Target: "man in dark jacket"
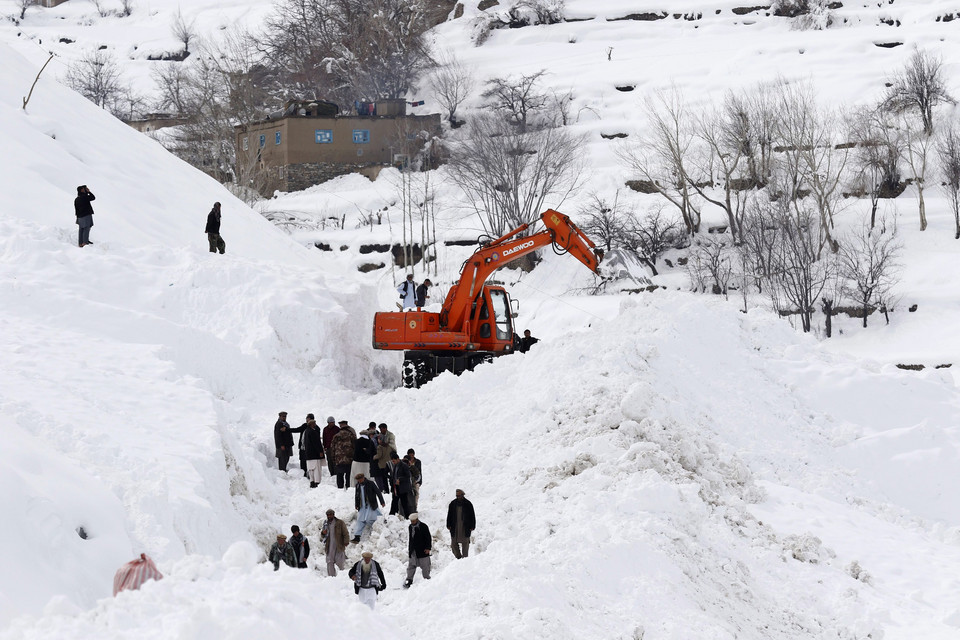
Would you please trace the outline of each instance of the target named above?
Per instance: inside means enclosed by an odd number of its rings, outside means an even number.
[[[428,278],[423,281],[416,289],[416,306],[419,308],[426,306],[426,300],[430,297],[428,292],[431,285],[432,287],[432,281]]]
[[[311,413],[307,421],[307,428],[303,435],[303,454],[306,462],[307,470],[310,480],[310,487],[314,488],[318,486],[320,482],[321,473],[320,469],[325,455],[322,440],[322,433]]]
[[[356,476],[359,472],[369,478],[373,478],[371,471],[371,463],[376,453],[376,446],[372,438],[372,432],[369,429],[361,431],[354,443],[354,453],[351,465],[351,476]]]
[[[324,449],[327,453],[326,456],[328,468],[331,477],[336,474],[334,457],[332,454],[332,443],[334,438],[339,431],[339,427],[335,424],[335,420],[333,416],[329,416],[326,421],[326,425],[323,430],[323,434],[322,441]]]
[[[374,482],[365,478],[364,474],[356,474],[355,479],[356,484],[355,491],[355,506],[358,512],[357,521],[352,542],[359,543],[364,530],[369,527],[372,531],[373,525],[382,513],[379,507],[385,505],[382,494]]]
[[[418,511],[419,493],[422,482],[422,464],[420,460],[416,458],[414,449],[411,448],[407,450],[406,459],[411,471],[413,492],[411,507],[411,511]]]
[[[294,551],[297,568],[307,568],[306,561],[310,553],[310,546],[308,541],[301,533],[298,525],[292,525],[291,528],[292,535],[289,542]]]
[[[274,433],[276,452],[276,456],[278,460],[278,467],[282,472],[287,472],[287,465],[292,454],[293,446],[293,439],[287,419],[287,412],[281,410],[278,421],[275,424]]]
[[[446,520],[446,527],[450,533],[452,550],[455,558],[460,559],[468,556],[471,535],[476,526],[476,521],[474,508],[471,502],[465,498],[464,490],[456,489],[456,499],[450,502]]]
[[[417,567],[420,567],[424,579],[430,579],[432,542],[430,531],[426,524],[420,522],[417,513],[410,513],[408,552],[409,559],[406,580],[403,585],[405,589],[411,586]]]
[[[521,353],[525,353],[529,351],[530,348],[540,340],[531,335],[531,331],[528,329],[524,331],[523,338],[520,339],[518,349]]]
[[[387,587],[382,569],[378,563],[372,560],[373,555],[370,551],[362,553],[362,560],[355,563],[347,574],[354,582],[355,593],[359,595],[361,603],[366,604],[372,609],[374,609],[378,593]]]
[[[216,253],[218,250],[220,254],[225,254],[225,243],[220,234],[221,214],[221,203],[215,202],[211,210],[208,215],[205,230],[208,236],[209,252]]]
[[[392,503],[391,514],[398,513],[401,518],[405,518],[414,511],[413,506],[413,491],[412,476],[410,468],[408,464],[405,460],[401,460],[398,454],[394,451],[391,455],[391,462],[394,492],[393,494],[397,509],[394,511]]]
[[[90,229],[93,225],[93,211],[91,203],[96,198],[85,184],[77,187],[78,194],[74,201],[75,208],[76,222],[79,229],[78,243],[81,248],[89,244],[93,244],[89,240]]]

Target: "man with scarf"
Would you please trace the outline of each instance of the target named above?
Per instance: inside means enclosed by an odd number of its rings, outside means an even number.
[[[379,563],[372,560],[373,554],[369,551],[362,553],[362,560],[357,562],[349,571],[348,575],[354,582],[355,593],[359,595],[360,602],[374,610],[378,592],[386,588],[385,578]]]
[[[310,553],[310,548],[308,540],[302,535],[298,526],[292,524],[291,529],[292,535],[288,542],[293,549],[297,568],[306,569],[307,565],[306,561]]]

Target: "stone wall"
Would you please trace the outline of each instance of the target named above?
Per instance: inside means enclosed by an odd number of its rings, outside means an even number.
[[[299,191],[343,175],[354,173],[362,173],[366,170],[379,165],[375,163],[337,164],[333,163],[303,163],[301,164],[289,165],[285,167],[283,184],[278,188],[283,191]]]

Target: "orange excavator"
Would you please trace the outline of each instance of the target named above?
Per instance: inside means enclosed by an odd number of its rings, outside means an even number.
[[[509,296],[502,286],[487,285],[486,281],[494,271],[523,256],[551,244],[558,253],[569,253],[596,273],[604,253],[565,215],[551,209],[539,216],[546,228],[529,236],[517,237],[533,225],[525,224],[494,240],[482,244],[464,264],[459,280],[451,286],[440,312],[412,311],[375,313],[372,347],[383,350],[404,350],[403,387],[420,387],[445,370],[456,374],[472,369],[478,364],[514,352],[516,337],[513,326],[514,313]]]

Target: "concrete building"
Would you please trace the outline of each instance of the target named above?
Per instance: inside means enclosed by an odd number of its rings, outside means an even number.
[[[426,142],[441,133],[441,119],[439,114],[420,116],[406,114],[406,102],[402,100],[382,100],[375,103],[360,103],[357,107],[358,115],[339,115],[337,105],[320,101],[295,101],[262,121],[240,125],[235,128],[238,157],[237,175],[246,183],[267,196],[275,190],[288,191],[300,190],[347,173],[362,172],[371,177],[384,166],[404,164],[424,147]]]

